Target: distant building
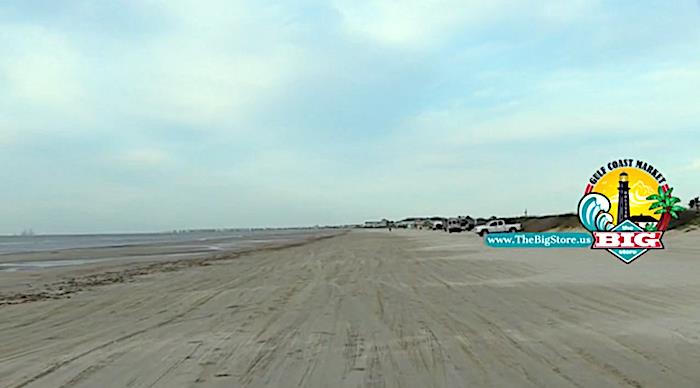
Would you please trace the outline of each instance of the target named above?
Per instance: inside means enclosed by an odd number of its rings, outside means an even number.
[[[386,219],[382,219],[381,221],[369,221],[365,222],[364,227],[367,228],[388,228],[391,223],[390,221]]]
[[[412,228],[415,226],[413,221],[403,220],[395,223],[395,227],[405,229]]]
[[[640,214],[641,215],[632,216],[628,218],[628,219],[644,229],[645,228],[647,224],[657,224],[658,220],[653,217],[648,215],[644,215]]]
[[[426,220],[429,224],[429,227],[432,227],[432,223],[424,218],[409,217],[395,223],[397,228],[418,229],[424,228],[426,224]]]

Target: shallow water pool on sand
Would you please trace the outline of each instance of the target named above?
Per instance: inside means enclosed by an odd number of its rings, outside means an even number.
[[[99,259],[79,259],[75,260],[65,260],[43,261],[32,261],[8,263],[0,263],[0,272],[10,272],[23,271],[40,270],[46,268],[80,265],[103,261]]]

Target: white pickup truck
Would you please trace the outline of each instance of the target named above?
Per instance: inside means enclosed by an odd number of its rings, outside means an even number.
[[[490,233],[509,232],[513,232],[522,231],[522,225],[518,223],[512,224],[508,224],[503,220],[492,220],[483,225],[476,226],[473,230],[476,233],[481,236]]]

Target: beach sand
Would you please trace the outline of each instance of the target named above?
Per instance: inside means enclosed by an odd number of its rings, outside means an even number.
[[[283,249],[273,249],[206,260],[169,270],[157,266],[103,286],[90,285],[57,298],[0,306],[0,387],[452,387],[475,386],[512,387],[700,387],[700,233],[670,233],[663,239],[668,249],[649,253],[627,266],[605,252],[586,250],[500,250],[486,248],[476,235],[412,231],[358,231]],[[101,273],[94,265],[86,275],[77,269],[63,269],[56,279],[72,276],[78,280]],[[5,294],[28,292],[19,281],[4,287]],[[129,271],[127,266],[111,272]]]

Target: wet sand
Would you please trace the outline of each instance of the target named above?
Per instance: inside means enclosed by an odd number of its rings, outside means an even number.
[[[471,234],[407,231],[357,231],[299,246],[218,258],[164,272],[156,268],[130,277],[128,281],[87,288],[63,298],[0,306],[0,387],[460,387],[464,386],[599,387],[700,387],[700,246],[700,233],[670,234],[663,239],[668,250],[650,253],[626,266],[607,253],[587,250],[498,250],[485,248],[480,238]]]
[[[0,305],[21,303],[38,300],[62,298],[91,286],[129,281],[135,276],[155,272],[173,271],[193,266],[207,265],[210,261],[234,256],[243,253],[299,244],[325,236],[339,234],[336,229],[292,229],[255,232],[243,232],[227,236],[215,233],[188,233],[180,235],[127,235],[127,240],[140,240],[144,242],[119,245],[93,246],[58,249],[38,249],[25,252],[0,253]],[[79,243],[85,245],[100,244],[106,235],[79,236]],[[73,239],[72,236],[38,237],[47,240]],[[108,241],[125,241],[121,236],[107,236]],[[21,243],[29,248],[32,237]],[[149,241],[159,238],[163,241]]]

